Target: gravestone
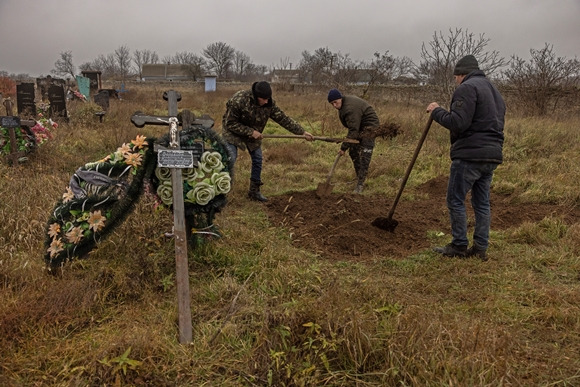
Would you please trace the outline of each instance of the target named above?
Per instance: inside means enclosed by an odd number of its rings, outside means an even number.
[[[35,91],[34,83],[22,83],[17,85],[17,107],[18,115],[27,115],[36,116]]]
[[[104,111],[107,111],[109,107],[109,101],[110,97],[108,92],[109,91],[103,90],[95,94],[93,98],[95,103],[101,107]]]
[[[62,117],[66,118],[67,116],[66,103],[64,87],[62,85],[58,85],[52,84],[48,89],[48,99],[50,104],[51,118],[58,117]]]
[[[84,77],[89,78],[90,82],[90,94],[95,93],[100,89],[102,89],[101,78],[101,71],[92,71],[86,70],[88,71],[82,71],[81,73]]]
[[[90,79],[86,77],[76,75],[76,80],[79,92],[84,96],[85,96],[86,101],[90,101]]]

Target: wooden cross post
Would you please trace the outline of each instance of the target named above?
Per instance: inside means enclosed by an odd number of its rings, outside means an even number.
[[[187,247],[187,238],[183,192],[182,168],[190,167],[193,162],[193,155],[185,151],[180,151],[180,144],[177,113],[177,103],[182,97],[175,91],[171,90],[164,93],[163,98],[168,101],[168,117],[146,116],[142,114],[134,114],[131,119],[136,126],[141,127],[147,124],[169,124],[170,143],[168,148],[158,151],[158,166],[169,166],[172,176],[174,231],[176,262],[176,279],[178,304],[179,338],[180,344],[192,343],[192,323],[191,318]]]
[[[16,128],[18,128],[22,125],[34,125],[35,121],[31,120],[22,120],[17,116],[12,116],[13,107],[13,103],[10,99],[4,100],[4,105],[8,116],[1,117],[0,125],[4,127],[8,128],[10,145],[10,153],[8,156],[12,166],[18,166],[20,157],[26,156],[26,152],[18,151],[18,145],[16,135]]]

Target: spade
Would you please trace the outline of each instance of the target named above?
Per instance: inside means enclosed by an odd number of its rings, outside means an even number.
[[[420,139],[410,163],[406,171],[399,190],[397,195],[391,207],[387,217],[378,217],[372,221],[372,225],[376,227],[393,233],[398,224],[398,220],[392,219],[397,205],[412,169],[420,151],[424,141],[427,135],[433,120],[431,116],[430,116]]]

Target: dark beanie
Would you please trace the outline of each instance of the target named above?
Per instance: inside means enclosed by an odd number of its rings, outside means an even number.
[[[475,70],[479,70],[478,63],[476,59],[473,55],[467,55],[460,59],[457,63],[454,70],[454,75],[465,75]]]
[[[339,90],[337,89],[331,89],[328,94],[328,101],[329,103],[335,100],[341,99],[343,97]]]
[[[252,86],[252,90],[255,97],[257,98],[270,99],[272,95],[272,91],[271,87],[269,83],[265,81],[258,81],[260,82],[255,82]]]

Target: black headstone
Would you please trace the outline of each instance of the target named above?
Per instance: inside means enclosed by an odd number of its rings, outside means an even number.
[[[17,85],[17,107],[18,115],[23,115],[25,114],[35,116],[36,114],[35,96],[35,92],[34,83],[22,83]]]
[[[56,85],[54,84],[48,87],[48,97],[50,105],[51,113],[51,117],[67,117],[65,93],[64,87],[61,85]]]
[[[93,96],[94,100],[95,103],[101,107],[104,111],[108,110],[109,106],[109,93],[105,90],[103,90]]]

